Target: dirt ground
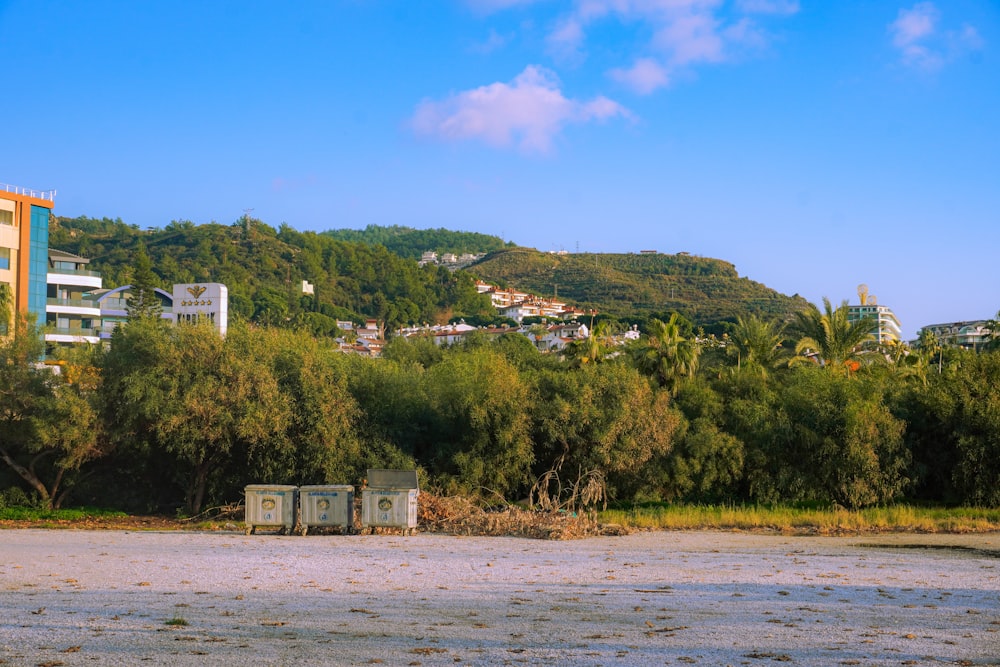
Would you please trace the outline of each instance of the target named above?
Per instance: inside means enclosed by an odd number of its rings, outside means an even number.
[[[802,665],[1000,665],[1000,535],[894,535],[851,537],[795,537],[716,532],[657,532],[569,541],[432,535],[400,536],[284,536],[230,532],[20,529],[0,531],[0,664],[7,665],[539,665],[763,665],[782,663]]]

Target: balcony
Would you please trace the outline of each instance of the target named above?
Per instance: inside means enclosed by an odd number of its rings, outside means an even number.
[[[18,186],[0,183],[0,189],[2,189],[6,192],[54,202],[54,198],[56,194],[56,190],[38,191]]]
[[[61,336],[86,337],[97,337],[100,332],[100,328],[86,328],[79,326],[58,327],[54,326],[46,326],[45,333],[47,337],[51,334]]]
[[[51,298],[46,298],[46,306],[62,306],[79,307],[95,309],[100,309],[100,304],[92,299]]]
[[[57,275],[84,276],[89,277],[102,277],[100,272],[83,269],[50,268],[48,270],[48,282],[59,282],[52,279],[52,276]]]

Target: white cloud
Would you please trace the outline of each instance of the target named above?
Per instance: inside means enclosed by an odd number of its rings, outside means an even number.
[[[738,9],[745,13],[769,14],[778,15],[789,15],[796,14],[800,9],[798,0],[740,0],[736,3]]]
[[[493,147],[515,146],[525,152],[545,153],[551,150],[554,139],[567,124],[599,121],[620,116],[631,118],[630,112],[619,104],[601,95],[584,103],[564,97],[554,73],[533,64],[527,67],[510,83],[498,82],[456,94],[442,101],[425,100],[417,108],[411,121],[413,129],[419,134],[451,140],[480,140]]]
[[[482,54],[489,54],[504,47],[507,43],[509,38],[498,33],[495,30],[491,29],[486,39],[480,42],[473,44],[470,48],[471,52]]]
[[[644,57],[634,59],[631,67],[622,66],[609,70],[609,76],[642,94],[663,87],[677,69],[732,61],[749,51],[766,48],[770,37],[751,15],[760,17],[793,15],[799,11],[799,0],[737,0],[732,6],[721,0],[576,0],[571,10],[559,17],[548,37],[549,49],[554,55],[579,62],[584,58],[588,32],[599,22],[614,19],[652,37],[640,47]],[[650,65],[657,64],[658,72]]]
[[[658,30],[653,43],[670,54],[670,61],[677,66],[700,62],[719,62],[724,60],[725,43],[718,30],[719,22],[710,11],[692,11],[673,16]]]
[[[656,90],[667,86],[670,81],[669,75],[664,67],[654,60],[649,58],[640,58],[629,69],[615,69],[610,72],[611,77],[639,94],[644,95],[650,94]]]
[[[939,18],[939,12],[931,2],[920,2],[910,10],[903,9],[899,11],[897,20],[890,25],[890,30],[893,34],[893,44],[899,48],[903,49],[917,43],[933,34]]]
[[[980,50],[983,46],[983,41],[978,32],[973,26],[966,24],[958,31],[944,31],[940,30],[941,14],[932,2],[919,2],[909,9],[899,10],[896,20],[889,24],[888,29],[892,39],[892,44],[899,52],[901,61],[904,65],[928,71],[936,71],[952,60],[967,53]]]
[[[534,4],[540,0],[465,0],[465,4],[475,11],[482,13],[490,13],[507,9],[518,6]]]

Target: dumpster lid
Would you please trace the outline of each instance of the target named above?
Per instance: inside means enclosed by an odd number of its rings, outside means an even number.
[[[417,470],[368,469],[367,472],[368,487],[391,488],[397,488],[418,489]]]

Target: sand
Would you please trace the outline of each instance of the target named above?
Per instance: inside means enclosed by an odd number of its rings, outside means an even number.
[[[631,665],[889,665],[1000,664],[1000,535],[961,536],[913,535],[846,537],[791,537],[712,532],[659,532],[565,542],[442,536],[246,536],[241,533],[28,530],[0,530],[0,665]]]

